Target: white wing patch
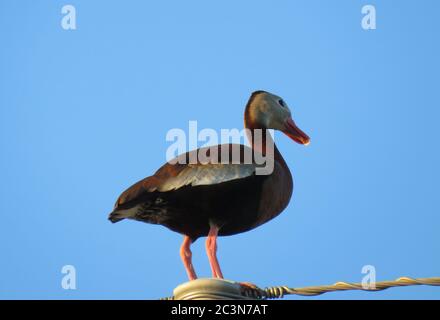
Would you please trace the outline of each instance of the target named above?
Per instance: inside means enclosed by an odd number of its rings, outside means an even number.
[[[189,185],[193,186],[212,185],[243,178],[248,177],[254,174],[256,166],[253,164],[207,164],[206,165],[200,164],[190,165],[179,173],[176,177],[170,178],[165,181],[159,186],[157,188],[158,191],[164,192],[180,188]]]

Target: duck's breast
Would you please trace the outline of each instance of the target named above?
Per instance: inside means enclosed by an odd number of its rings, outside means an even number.
[[[285,163],[275,161],[273,173],[265,179],[263,183],[257,219],[254,226],[256,227],[272,219],[281,213],[287,206],[290,200],[293,190],[293,180],[289,169]]]

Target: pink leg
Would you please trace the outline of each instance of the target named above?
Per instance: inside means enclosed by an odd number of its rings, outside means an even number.
[[[192,242],[191,238],[187,236],[184,236],[184,240],[181,246],[180,251],[180,255],[184,265],[186,271],[188,275],[189,280],[193,280],[197,279],[197,276],[193,267],[191,259],[192,257],[192,253],[190,249],[190,246]]]
[[[219,278],[223,279],[223,277],[218,260],[217,259],[216,253],[217,249],[217,244],[216,242],[218,234],[219,229],[217,226],[211,225],[209,233],[205,245],[206,243],[206,250],[211,268],[213,277],[215,278]]]

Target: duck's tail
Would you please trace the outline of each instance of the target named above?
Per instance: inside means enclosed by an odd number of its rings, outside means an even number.
[[[110,213],[108,219],[113,223],[115,223],[125,219],[133,217],[134,212],[133,211],[135,210],[127,209],[116,209]]]

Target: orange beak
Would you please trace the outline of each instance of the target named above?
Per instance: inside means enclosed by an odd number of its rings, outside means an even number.
[[[290,118],[288,118],[285,123],[285,129],[281,131],[296,142],[303,145],[307,145],[310,143],[310,139],[308,135],[306,134],[296,126],[295,122]]]

